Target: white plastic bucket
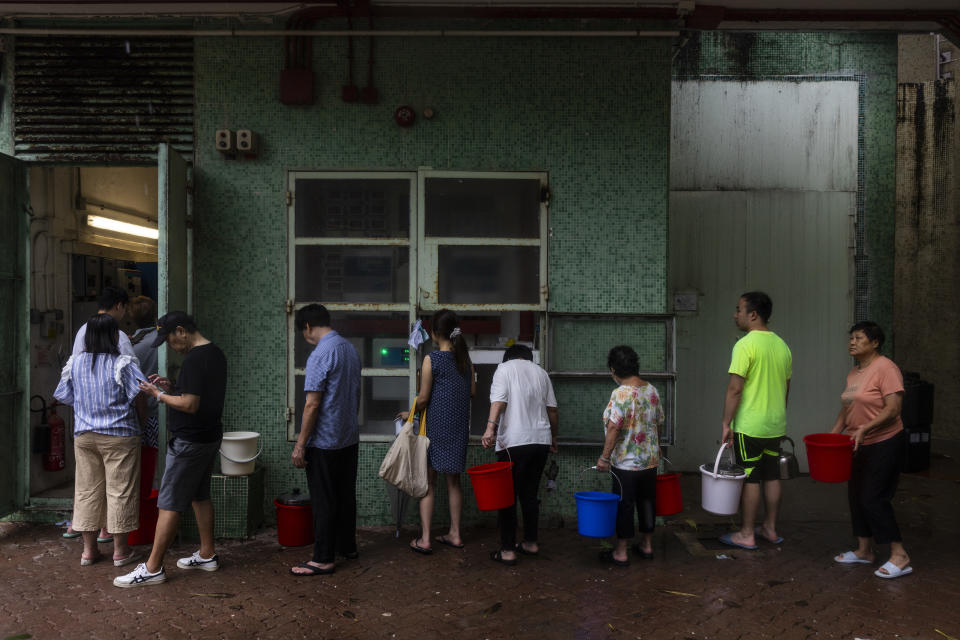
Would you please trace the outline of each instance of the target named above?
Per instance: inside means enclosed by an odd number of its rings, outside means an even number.
[[[228,476],[242,476],[252,474],[255,467],[255,462],[262,450],[262,445],[258,448],[259,433],[247,431],[223,432],[220,451],[221,465],[221,474]]]
[[[701,502],[703,509],[713,514],[723,516],[736,514],[739,508],[742,488],[746,473],[736,476],[723,475],[718,473],[720,459],[727,444],[725,441],[721,446],[712,469],[708,469],[706,465],[701,465],[700,469],[702,477],[702,495]]]

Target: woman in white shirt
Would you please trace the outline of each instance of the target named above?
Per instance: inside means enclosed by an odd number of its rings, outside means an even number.
[[[517,519],[516,504],[501,510],[497,516],[501,539],[500,549],[491,553],[491,559],[506,565],[515,565],[518,552],[527,555],[538,555],[539,485],[548,454],[557,450],[558,415],[556,398],[548,375],[542,368],[534,363],[532,351],[524,345],[514,345],[505,352],[503,361],[496,370],[491,386],[491,405],[487,427],[481,442],[485,448],[496,447],[498,461],[513,461],[513,483],[523,515],[524,537],[519,545],[516,541]]]

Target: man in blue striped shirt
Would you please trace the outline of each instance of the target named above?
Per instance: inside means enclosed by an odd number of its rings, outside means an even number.
[[[308,343],[315,346],[306,364],[305,388],[306,396],[299,437],[292,453],[292,462],[295,467],[305,469],[313,509],[315,542],[312,560],[291,568],[292,575],[302,577],[332,574],[335,568],[335,553],[350,559],[357,558],[356,533],[356,478],[358,465],[359,433],[358,415],[360,398],[361,361],[354,346],[331,327],[329,311],[320,304],[311,304],[297,311],[295,322],[296,328]]]

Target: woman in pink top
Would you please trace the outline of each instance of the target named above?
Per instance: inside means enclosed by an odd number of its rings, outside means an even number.
[[[842,564],[872,564],[875,558],[871,542],[890,545],[890,559],[874,574],[883,579],[895,578],[912,573],[909,557],[904,548],[891,503],[896,490],[903,455],[904,439],[903,424],[900,417],[904,387],[900,369],[889,359],[879,353],[885,338],[882,329],[874,322],[864,321],[856,324],[850,329],[849,352],[857,363],[847,376],[846,387],[841,395],[842,407],[831,432],[848,434],[854,442],[854,455],[848,493],[853,532],[858,540],[858,549],[835,556],[835,561]]]

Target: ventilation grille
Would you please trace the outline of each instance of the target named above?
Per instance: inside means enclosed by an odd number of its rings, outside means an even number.
[[[157,143],[166,141],[188,159],[193,154],[193,42],[192,38],[18,37],[16,41],[14,96],[15,155],[22,160],[77,163],[156,162]]]

